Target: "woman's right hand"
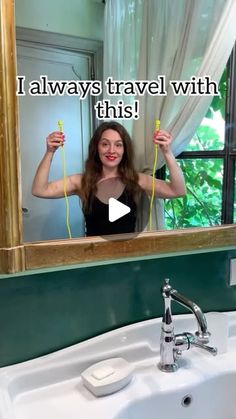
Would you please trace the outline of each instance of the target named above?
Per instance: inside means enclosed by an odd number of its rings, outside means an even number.
[[[65,136],[63,132],[57,131],[49,134],[46,139],[47,145],[47,151],[52,152],[54,153],[59,147],[64,145],[65,140]]]

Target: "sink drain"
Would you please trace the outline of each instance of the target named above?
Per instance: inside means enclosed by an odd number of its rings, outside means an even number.
[[[191,405],[192,401],[192,397],[191,395],[187,395],[183,397],[181,403],[183,407],[189,407]]]

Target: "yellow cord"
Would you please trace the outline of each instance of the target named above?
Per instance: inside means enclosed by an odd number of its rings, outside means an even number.
[[[63,169],[63,187],[65,200],[66,206],[66,224],[69,238],[71,239],[72,237],[69,221],[69,203],[67,195],[66,184],[66,177],[67,179],[66,172],[66,163],[64,147],[63,145],[61,148],[62,163]],[[63,132],[63,124],[62,120],[59,120],[58,123],[58,127],[60,132]]]
[[[155,194],[155,177],[156,169],[158,154],[158,144],[156,144],[154,145],[155,153],[153,166],[152,175],[152,192],[150,201],[149,212],[149,221],[148,223],[149,227],[149,231],[153,230],[152,229],[152,210],[153,202]],[[156,119],[155,122],[155,130],[159,130],[160,128],[160,120]]]

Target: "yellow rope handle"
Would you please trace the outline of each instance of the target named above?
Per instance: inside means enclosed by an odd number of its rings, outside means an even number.
[[[69,203],[67,195],[66,184],[66,177],[67,179],[66,172],[66,163],[64,147],[63,145],[61,148],[62,163],[63,169],[63,187],[65,200],[66,206],[66,224],[69,238],[71,239],[72,237],[69,221]],[[58,127],[60,132],[63,132],[63,124],[62,120],[58,120]]]
[[[152,229],[152,210],[153,202],[155,194],[155,176],[157,163],[158,155],[158,144],[156,144],[154,145],[155,153],[153,166],[152,175],[152,192],[150,201],[149,212],[149,221],[148,223],[149,227],[149,231],[153,230]],[[155,131],[160,129],[160,120],[156,119],[155,122]]]

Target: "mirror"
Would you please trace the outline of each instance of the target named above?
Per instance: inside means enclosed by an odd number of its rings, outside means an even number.
[[[144,233],[135,238],[131,235],[119,235],[109,242],[100,237],[50,241],[30,243],[24,243],[22,231],[22,217],[21,208],[23,207],[21,197],[20,155],[19,148],[18,107],[16,97],[16,56],[14,12],[13,3],[0,0],[1,11],[0,20],[1,39],[0,44],[0,72],[2,76],[0,82],[0,122],[2,128],[0,138],[1,153],[0,162],[1,188],[0,213],[1,218],[0,241],[0,272],[10,273],[30,269],[93,261],[114,260],[118,258],[154,256],[161,253],[166,253],[218,248],[234,246],[236,242],[236,227],[232,225],[212,228]],[[55,120],[58,119],[58,112],[55,112]],[[34,125],[39,126],[38,120]]]
[[[91,70],[96,80],[101,78],[102,66],[102,57],[98,55],[102,47],[102,41],[95,41],[85,45],[81,37],[73,38],[70,34],[84,35],[85,27],[84,19],[88,18],[89,11],[93,10],[93,18],[90,14],[90,28],[89,39],[96,30],[97,39],[103,31],[103,23],[102,16],[105,6],[92,1],[87,2],[85,7],[84,2],[71,2],[71,8],[67,18],[66,26],[62,28],[58,18],[58,13],[51,14],[50,23],[46,23],[52,6],[47,4],[39,6],[34,2],[26,8],[20,1],[16,0],[16,22],[19,26],[17,33],[17,60],[18,74],[26,79],[21,80],[19,91],[25,90],[27,94],[18,96],[19,104],[20,124],[23,209],[23,234],[24,242],[68,238],[66,223],[66,200],[39,199],[32,196],[31,191],[32,181],[38,165],[45,151],[45,139],[50,132],[58,129],[57,124],[58,118],[63,120],[66,137],[66,144],[64,148],[65,159],[63,164],[61,150],[55,153],[50,171],[51,179],[57,179],[63,176],[64,170],[68,174],[83,172],[89,141],[94,130],[95,122],[91,117],[94,103],[89,96],[83,101],[78,96],[58,95],[46,95],[36,96],[28,92],[29,84],[33,81],[40,81],[39,91],[44,91],[48,80],[69,80],[78,81],[91,79]],[[198,219],[192,221],[184,222],[182,227],[214,225],[220,224],[221,186],[213,188],[214,176],[218,178],[218,183],[222,186],[223,176],[219,177],[219,173],[223,170],[222,164],[211,178],[211,187],[205,195],[217,195],[218,200],[214,216],[210,217],[205,203],[201,204],[204,194],[196,196],[196,189],[189,192],[189,200],[199,214]],[[72,237],[83,237],[85,233],[85,226],[83,214],[77,197],[70,197],[69,202]],[[183,212],[179,215],[178,201],[173,200],[166,211],[170,218],[188,218]],[[202,160],[202,168],[201,189],[208,186],[205,174],[209,173],[206,160]],[[182,224],[167,222],[165,227],[172,228],[172,224],[177,224],[176,228],[180,228]],[[21,29],[28,26],[40,28],[40,31]],[[40,23],[32,20],[40,10]],[[159,229],[164,228],[163,215],[157,217],[161,220]],[[217,122],[221,130],[224,123],[222,118]],[[78,18],[74,21],[73,16],[77,14]],[[212,200],[208,205],[216,205]],[[59,32],[56,36],[51,31]],[[67,25],[70,20],[71,28]],[[192,176],[191,183],[195,183]],[[199,165],[194,171],[199,170]],[[38,91],[35,84],[34,89]],[[78,17],[83,16],[83,20]]]

